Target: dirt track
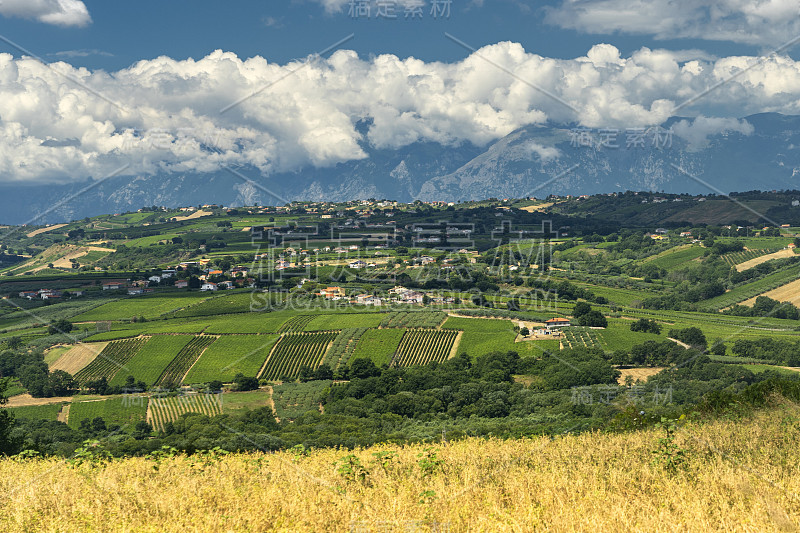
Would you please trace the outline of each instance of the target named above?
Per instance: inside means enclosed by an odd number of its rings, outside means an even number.
[[[31,232],[26,235],[29,238],[33,237],[37,235],[65,227],[68,224],[58,224],[50,226],[43,228],[41,228]]]

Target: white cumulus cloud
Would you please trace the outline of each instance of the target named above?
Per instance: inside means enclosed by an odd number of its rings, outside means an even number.
[[[707,117],[701,115],[697,117],[692,121],[684,120],[679,121],[673,125],[673,130],[676,135],[687,141],[689,150],[697,150],[705,147],[708,143],[708,137],[712,135],[729,133],[733,132],[745,135],[751,135],[755,129],[748,121],[731,118]]]
[[[89,12],[85,4],[80,0],[1,0],[0,5],[0,16],[33,19],[45,23],[60,26],[69,26],[84,27],[92,22]]]
[[[246,59],[218,50],[198,60],[163,57],[141,61],[118,72],[92,71],[61,62],[47,66],[33,59],[0,54],[0,182],[40,182],[100,178],[126,164],[130,174],[215,172],[227,165],[246,165],[266,175],[313,166],[322,168],[367,157],[367,148],[398,148],[417,142],[436,142],[448,147],[467,142],[483,146],[527,125],[545,123],[581,124],[591,128],[631,128],[660,124],[673,115],[704,115],[693,123],[679,124],[675,132],[697,147],[714,132],[735,131],[747,134],[749,125],[730,118],[761,112],[800,113],[800,64],[783,55],[760,61],[756,57],[690,58],[687,53],[643,48],[624,58],[614,46],[597,44],[584,56],[571,59],[548,58],[527,51],[517,43],[501,41],[452,64],[385,55],[361,59],[354,51],[339,50],[326,59],[276,64],[260,56]],[[543,161],[559,156],[549,148],[530,147]],[[717,84],[713,93],[696,97]]]

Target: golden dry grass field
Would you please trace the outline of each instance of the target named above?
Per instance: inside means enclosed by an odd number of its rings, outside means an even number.
[[[153,532],[248,531],[314,532],[337,531],[469,531],[492,532],[531,531],[796,531],[800,518],[800,408],[784,401],[748,419],[685,424],[678,429],[674,444],[685,452],[686,462],[673,471],[653,462],[663,430],[653,429],[624,434],[586,434],[516,440],[464,440],[448,444],[404,446],[385,445],[352,451],[349,474],[339,473],[346,450],[326,449],[307,453],[239,454],[207,459],[181,456],[154,461],[143,458],[116,460],[107,464],[69,465],[62,459],[0,460],[0,531],[137,531]],[[374,454],[390,451],[383,462]]]
[[[776,252],[751,259],[735,266],[736,270],[740,272],[754,267],[770,260],[792,257],[796,255],[792,249],[784,249]]]
[[[766,296],[781,302],[789,302],[795,305],[800,304],[800,280],[796,280],[744,301],[739,305],[753,306],[758,296]]]
[[[50,366],[50,371],[59,370],[63,370],[73,375],[82,369],[91,362],[101,353],[109,342],[100,342],[98,343],[83,343],[72,346],[68,351],[63,354],[54,362]]]

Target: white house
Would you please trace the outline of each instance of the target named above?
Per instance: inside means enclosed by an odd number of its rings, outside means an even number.
[[[214,291],[218,290],[218,286],[216,283],[210,282],[204,282],[200,289],[202,291]]]
[[[349,263],[349,267],[353,269],[361,269],[366,268],[367,265],[364,261],[360,260],[354,260],[356,261],[352,261]]]

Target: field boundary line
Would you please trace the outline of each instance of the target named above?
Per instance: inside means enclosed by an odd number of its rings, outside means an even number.
[[[275,351],[277,346],[280,344],[286,335],[285,332],[284,334],[280,334],[278,338],[273,345],[260,370],[256,375],[257,379],[261,379],[261,378],[265,371],[269,362]]]
[[[201,350],[198,356],[182,377],[180,383],[183,384],[185,379],[189,374],[191,370],[197,363],[201,358],[207,349],[211,347],[220,337],[219,335],[207,335],[201,334],[197,336],[199,337],[203,336],[208,337],[215,337],[215,341],[209,344]]]
[[[447,358],[450,359],[454,358],[457,354],[460,343],[464,333],[462,330],[458,330],[458,332],[453,342],[453,345]]]

